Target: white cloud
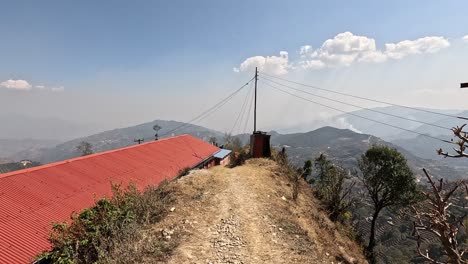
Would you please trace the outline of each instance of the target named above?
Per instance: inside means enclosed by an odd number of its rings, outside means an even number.
[[[10,79],[6,81],[0,83],[0,86],[9,89],[20,90],[27,91],[25,90],[30,90],[32,87],[27,81],[23,80],[14,80]]]
[[[343,32],[345,33],[340,33],[333,38],[334,39],[329,39],[325,41],[320,49],[321,52],[333,54],[348,54],[357,52],[370,51],[375,51],[376,49],[375,40],[364,36],[357,36],[349,32]]]
[[[310,54],[311,51],[313,51],[312,46],[308,45],[305,45],[301,47],[300,48],[299,54],[300,52],[301,57],[305,57],[309,54]]]
[[[300,62],[300,66],[305,69],[321,69],[326,67],[325,63],[319,60],[318,60],[312,59],[314,60],[305,60]]]
[[[437,52],[442,49],[451,46],[448,40],[442,37],[431,36],[433,37],[426,37],[411,41],[410,40],[406,40],[396,43],[397,44],[391,43],[385,44],[385,53],[389,58],[396,59],[400,59],[412,54],[433,53]]]
[[[468,35],[465,35],[462,39],[463,41],[468,42]]]
[[[388,57],[382,52],[378,50],[374,50],[376,51],[372,51],[364,52],[359,56],[358,61],[361,62],[379,63],[384,62],[386,61]]]
[[[13,80],[11,79],[6,81],[0,82],[0,87],[3,87],[9,89],[20,90],[24,91],[37,90],[55,92],[63,92],[64,90],[64,86],[48,87],[44,85],[31,85],[28,81],[24,80]]]
[[[381,63],[390,59],[397,60],[402,59],[410,55],[416,54],[435,53],[450,46],[449,40],[443,37],[431,36],[421,38],[414,40],[406,40],[395,43],[386,43],[383,50],[378,50],[375,39],[364,36],[359,36],[349,32],[338,33],[333,39],[327,39],[319,48],[313,49],[311,45],[305,45],[300,47],[298,52],[300,57],[296,62],[289,62],[288,53],[284,51],[280,52],[280,56],[256,56],[248,58],[241,64],[239,68],[234,68],[234,72],[252,71],[256,67],[271,74],[280,75],[288,73],[289,69],[294,69],[296,65],[304,69],[316,69],[342,67],[350,66],[355,63]],[[468,35],[462,38],[468,42]]]
[[[389,59],[401,59],[412,54],[434,53],[451,45],[449,41],[442,37],[438,37],[434,36],[421,38],[414,40],[406,40],[396,43],[389,43],[385,44],[385,50],[382,51],[377,49],[375,40],[364,36],[359,36],[355,35],[350,32],[345,32],[337,35],[332,39],[326,40],[318,50],[312,50],[309,45],[303,46],[300,49],[301,58],[305,59],[299,63],[304,68],[309,68],[310,61],[320,61],[327,67],[332,67],[349,66],[357,62],[362,62],[379,63],[384,62]],[[314,62],[314,66],[319,63]]]
[[[276,75],[281,75],[286,74],[291,67],[289,64],[288,52],[284,51],[281,51],[279,56],[269,56],[265,57],[261,56],[256,56],[248,58],[240,64],[239,68],[234,68],[234,72],[239,72],[254,71],[255,67],[258,67],[258,70],[268,73]]]
[[[376,48],[375,40],[364,36],[359,36],[355,35],[350,32],[345,32],[336,35],[333,39],[326,40],[319,49],[313,50],[310,45],[302,46],[300,50],[300,53],[303,60],[299,64],[304,68],[315,68],[309,65],[320,65],[323,67],[330,67],[349,66],[353,63],[358,61],[373,62],[379,62],[385,60],[381,53]]]

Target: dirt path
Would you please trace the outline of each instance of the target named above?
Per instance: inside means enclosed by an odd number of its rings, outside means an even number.
[[[196,171],[178,181],[178,203],[171,214],[157,227],[170,239],[176,239],[180,242],[167,263],[329,263],[352,262],[361,258],[350,257],[344,248],[350,245],[343,244],[342,249],[337,248],[338,244],[333,237],[326,238],[314,231],[314,224],[304,214],[309,214],[308,210],[300,210],[301,198],[296,204],[289,200],[291,188],[286,180],[272,173],[276,165],[268,160],[256,160],[242,166],[231,169],[219,167],[208,170]],[[319,240],[329,241],[329,247]],[[333,233],[329,236],[337,236]]]

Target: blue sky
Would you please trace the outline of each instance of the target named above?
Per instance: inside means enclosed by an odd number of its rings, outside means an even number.
[[[248,58],[256,56],[278,56],[280,51],[287,51],[291,62],[300,58],[299,48],[307,44],[317,49],[328,39],[333,39],[337,34],[345,32],[374,39],[378,50],[384,49],[384,43],[397,43],[404,40],[414,40],[428,36],[441,36],[451,41],[450,49],[455,51],[438,60],[452,63],[446,56],[466,58],[467,50],[455,41],[468,34],[467,1],[232,1],[58,1],[26,1],[17,0],[1,2],[0,31],[0,82],[8,80],[26,80],[33,88],[37,86],[63,93],[27,95],[0,90],[0,109],[1,113],[18,112],[34,115],[65,117],[78,121],[92,120],[96,112],[107,112],[97,117],[109,119],[109,126],[146,121],[159,117],[181,119],[189,117],[188,111],[174,111],[167,102],[184,95],[195,96],[202,92],[214,100],[243,83],[249,73],[237,73],[232,70]],[[324,77],[334,73],[344,77],[354,66],[348,66],[336,73],[336,69],[302,72],[300,78],[289,69],[288,75],[305,80],[322,82]],[[89,102],[89,114],[78,113],[77,107],[65,102],[94,97]],[[133,109],[128,116],[117,118],[112,115],[113,109],[120,112],[123,105]],[[189,99],[180,99],[191,110],[202,110],[206,103],[192,104]],[[50,106],[46,107],[33,106],[39,99]],[[366,69],[359,69],[359,74],[365,75]],[[154,101],[161,105],[161,109],[153,105]]]

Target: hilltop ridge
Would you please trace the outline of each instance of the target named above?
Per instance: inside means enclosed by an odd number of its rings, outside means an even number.
[[[332,223],[320,209],[318,203],[312,195],[312,190],[304,181],[300,185],[298,202],[291,201],[292,189],[289,177],[283,174],[275,162],[264,159],[248,160],[245,165],[231,169],[224,167],[217,167],[207,170],[192,171],[189,176],[183,177],[171,183],[175,187],[177,199],[172,212],[152,229],[166,234],[166,240],[175,240],[177,244],[172,253],[165,261],[169,263],[366,263],[358,245],[339,231],[339,227]]]

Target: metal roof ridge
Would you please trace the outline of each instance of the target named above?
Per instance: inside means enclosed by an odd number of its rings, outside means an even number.
[[[227,154],[223,156],[225,157],[233,152],[233,151],[228,149],[224,149],[220,148],[218,151],[213,154],[213,156],[215,156],[221,153],[225,154]]]
[[[78,157],[73,158],[55,162],[34,167],[30,168],[23,169],[2,174],[0,174],[0,180],[4,178],[8,178],[8,177],[16,175],[30,172],[43,169],[60,165],[65,164],[76,161],[90,158],[111,153],[125,150],[143,146],[143,145],[147,145],[170,139],[181,137],[193,137],[192,135],[188,134],[179,135],[165,138],[150,142],[125,147],[106,151]]]

